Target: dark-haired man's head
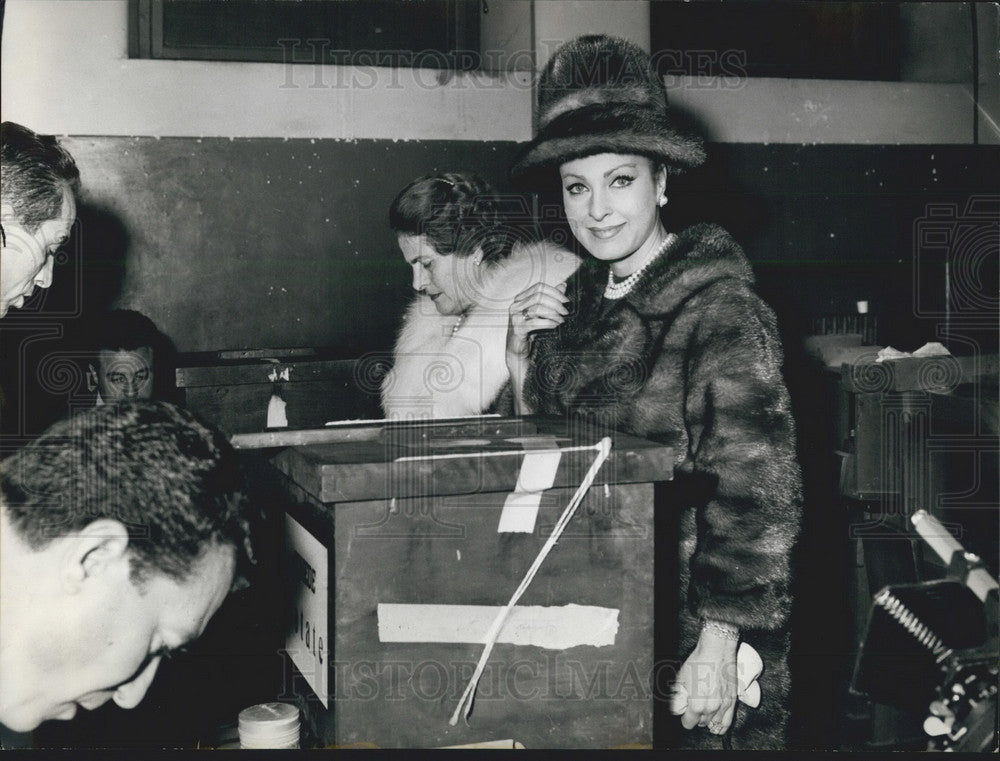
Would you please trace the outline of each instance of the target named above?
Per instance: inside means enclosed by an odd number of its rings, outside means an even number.
[[[154,396],[155,364],[157,349],[163,347],[163,337],[155,325],[148,317],[134,310],[112,310],[96,322],[92,339],[93,357],[88,366],[87,377],[89,390],[98,392],[101,403],[113,403],[133,399],[150,399]]]
[[[71,718],[80,707],[93,709],[111,699],[124,708],[137,706],[151,683],[162,656],[198,637],[253,558],[250,542],[250,507],[245,497],[236,455],[224,436],[182,408],[163,402],[133,402],[100,407],[56,423],[34,442],[0,462],[0,722],[16,731],[28,731],[46,719]]]
[[[75,194],[79,187],[79,172],[72,157],[52,136],[40,135],[21,125],[4,121],[0,127],[0,239],[2,254],[0,261],[0,317],[4,317],[10,307],[20,308],[37,287],[46,288],[51,284],[54,257],[59,248],[67,241],[76,217]]]

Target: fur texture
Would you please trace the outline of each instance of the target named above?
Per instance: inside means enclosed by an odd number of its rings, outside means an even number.
[[[575,254],[549,243],[537,243],[530,245],[516,245],[509,257],[484,271],[476,305],[469,311],[456,333],[451,333],[459,317],[439,314],[429,296],[418,294],[407,308],[394,349],[394,365],[382,384],[382,406],[387,417],[425,416],[444,418],[481,414],[490,410],[510,379],[504,357],[509,306],[518,293],[539,280],[554,285],[573,275],[581,261]]]
[[[645,105],[662,111],[666,105],[666,92],[662,80],[652,68],[649,57],[642,49],[627,40],[606,35],[584,35],[567,42],[552,56],[540,76],[538,98],[539,127],[543,128],[560,114],[592,103],[629,102]]]
[[[701,138],[686,134],[675,124],[668,108],[665,87],[646,53],[629,41],[605,35],[588,35],[573,40],[557,50],[541,74],[538,84],[538,130],[534,139],[520,150],[510,169],[511,178],[521,187],[537,187],[558,163],[574,158],[600,152],[635,153],[649,156],[665,164],[673,174],[701,165],[705,158]]]
[[[538,335],[525,379],[525,399],[535,412],[562,415],[572,408],[600,425],[671,444],[677,452],[676,479],[670,491],[681,513],[678,581],[683,602],[679,612],[678,663],[688,656],[698,638],[701,616],[738,624],[742,637],[759,651],[766,665],[761,681],[763,700],[757,711],[740,706],[730,734],[734,748],[773,749],[784,747],[789,686],[786,625],[791,603],[790,555],[798,530],[801,508],[801,477],[795,454],[795,438],[789,398],[781,373],[782,356],[774,315],[752,290],[753,276],[743,253],[727,232],[717,226],[699,225],[682,232],[673,247],[651,265],[634,290],[620,301],[602,300],[608,268],[597,260],[587,259],[576,276],[575,313],[557,330]],[[684,746],[721,747],[721,739],[700,728],[677,735]]]
[[[545,176],[554,176],[552,170],[560,164],[575,158],[607,152],[644,155],[664,164],[671,176],[701,165],[705,158],[703,144],[699,139],[678,130],[667,115],[659,111],[629,103],[616,102],[590,105],[566,113],[552,121],[515,159],[510,172],[521,187],[539,187]]]

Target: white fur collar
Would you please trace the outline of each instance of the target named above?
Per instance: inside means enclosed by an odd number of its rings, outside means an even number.
[[[467,314],[459,329],[452,333],[460,317],[439,314],[427,295],[417,295],[406,311],[394,350],[394,366],[382,384],[382,404],[386,417],[420,417],[447,418],[481,414],[492,405],[509,378],[505,357],[508,308],[516,295],[534,283],[541,281],[554,285],[571,276],[581,262],[576,255],[551,243],[545,242],[515,247],[508,258],[485,271],[478,302]]]

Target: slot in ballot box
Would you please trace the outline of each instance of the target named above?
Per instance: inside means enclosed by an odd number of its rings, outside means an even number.
[[[655,681],[653,647],[653,484],[672,478],[674,454],[669,447],[616,432],[600,432],[574,421],[536,417],[516,419],[485,417],[421,423],[376,423],[234,436],[237,448],[260,448],[258,473],[269,472],[279,480],[285,517],[286,674],[280,698],[300,704],[305,724],[321,746],[435,748],[511,738],[529,748],[651,746]],[[487,629],[520,584],[597,455],[594,445],[606,434],[612,438],[611,455],[502,629],[479,683],[471,716],[448,723],[481,655]]]

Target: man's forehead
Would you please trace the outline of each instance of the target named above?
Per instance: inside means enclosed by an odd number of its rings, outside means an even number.
[[[206,552],[202,559],[201,567],[202,573],[195,577],[197,585],[203,590],[198,596],[205,600],[205,605],[201,610],[197,622],[192,629],[193,639],[200,635],[206,627],[208,622],[230,593],[236,569],[236,548],[232,545],[215,545]]]
[[[47,244],[61,242],[69,237],[76,219],[77,207],[73,193],[67,189],[64,192],[62,205],[58,215],[42,222],[39,227],[39,231]]]
[[[163,605],[159,612],[162,626],[181,642],[196,639],[204,630],[208,622],[229,594],[236,567],[236,549],[231,545],[211,545],[196,562],[189,577],[179,582],[159,576],[159,588],[155,589],[147,585],[147,592],[152,591]]]
[[[77,214],[77,206],[75,196],[69,188],[64,188],[62,204],[58,215],[42,224],[51,228],[54,234],[53,237],[67,237],[69,234],[75,222]]]
[[[77,214],[77,206],[74,193],[68,188],[64,188],[63,198],[63,202],[60,214],[60,218],[68,221],[71,227],[74,222]]]

